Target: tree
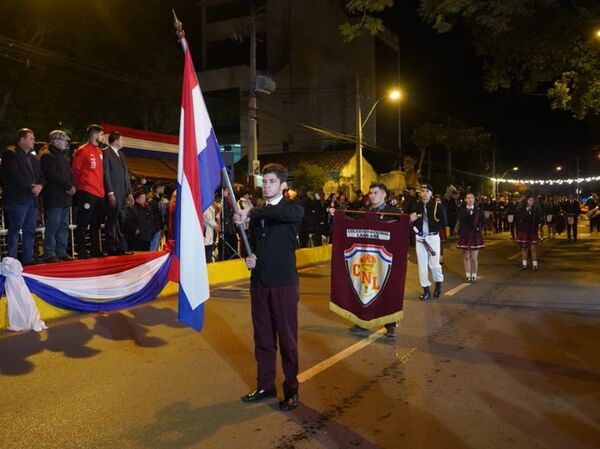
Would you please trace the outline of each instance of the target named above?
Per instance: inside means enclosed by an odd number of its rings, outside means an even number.
[[[393,0],[346,0],[346,8],[351,15],[356,16],[353,20],[345,23],[340,26],[340,31],[345,41],[349,42],[360,36],[366,31],[372,36],[377,34],[384,29],[383,22],[380,18],[374,16],[373,13],[382,12],[385,8],[393,6]]]
[[[497,91],[501,89],[517,89],[523,92],[547,95],[551,108],[567,110],[579,119],[600,115],[600,39],[598,35],[600,20],[600,7],[597,0],[580,0],[576,2],[561,0],[420,0],[420,16],[441,34],[460,29],[467,31],[472,37],[476,51],[483,59],[483,85],[489,91]],[[349,13],[363,13],[360,23],[343,24],[342,33],[345,40],[351,40],[359,36],[364,29],[377,33],[382,23],[373,26],[374,15],[391,5],[367,0],[356,0],[346,3]]]
[[[452,176],[452,151],[457,150],[474,150],[481,151],[491,147],[491,135],[480,127],[467,127],[457,122],[451,122],[445,125],[434,123],[427,123],[415,129],[412,136],[412,140],[421,150],[421,155],[419,165],[417,171],[420,173],[427,148],[436,146],[445,148],[447,151],[447,176]]]
[[[317,165],[306,162],[302,162],[294,172],[294,176],[293,185],[296,190],[304,188],[304,189],[316,191],[320,191],[329,179],[327,171],[323,168]]]

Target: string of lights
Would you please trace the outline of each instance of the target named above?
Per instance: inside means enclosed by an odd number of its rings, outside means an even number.
[[[539,185],[556,185],[580,183],[595,182],[600,181],[600,176],[593,176],[591,177],[572,178],[562,179],[538,180],[524,179],[513,179],[495,178],[491,178],[493,182],[498,183],[524,184]]]

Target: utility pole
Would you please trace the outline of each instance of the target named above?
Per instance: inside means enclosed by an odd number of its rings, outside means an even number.
[[[580,199],[580,185],[579,181],[580,175],[579,154],[579,152],[578,151],[575,156],[576,158],[576,176],[577,180],[576,189],[576,197],[579,202]]]
[[[260,170],[258,158],[257,127],[257,107],[256,84],[256,17],[253,11],[251,17],[250,42],[250,75],[249,104],[248,115],[249,119],[248,140],[248,184],[253,187],[257,187],[257,181],[256,176]]]
[[[356,181],[357,189],[360,189],[362,192],[363,171],[362,154],[362,128],[361,105],[360,87],[358,74],[356,76],[356,148],[355,152],[356,162]]]
[[[495,180],[496,178],[496,146],[497,145],[493,144],[492,151],[492,176]],[[493,196],[496,197],[497,195],[497,186],[498,182],[494,180],[493,185]]]

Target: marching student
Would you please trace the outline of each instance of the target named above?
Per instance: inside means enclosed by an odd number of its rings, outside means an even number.
[[[578,218],[580,213],[580,209],[579,202],[575,199],[573,194],[569,194],[569,199],[564,201],[562,204],[562,208],[566,218],[566,224],[568,241],[577,242],[577,234]]]
[[[370,185],[368,194],[369,202],[369,206],[363,210],[379,213],[386,213],[399,214],[401,213],[399,209],[393,206],[386,204],[386,200],[388,193],[387,187],[382,183],[375,182]],[[385,337],[390,340],[396,340],[396,322],[386,323],[385,326],[386,330]],[[398,216],[381,214],[377,217],[384,221],[390,221],[397,220]],[[354,326],[349,330],[354,333],[361,333],[366,332],[369,330],[354,324]]]
[[[511,235],[510,239],[515,241],[516,235],[516,231],[515,233],[516,225],[516,211],[518,204],[518,199],[516,195],[511,197],[511,198],[506,208],[506,213],[508,225],[509,230]]]
[[[288,170],[280,164],[267,164],[263,169],[263,197],[266,201],[266,205],[261,207],[238,209],[234,215],[235,224],[242,225],[250,218],[250,238],[255,252],[245,259],[247,267],[252,270],[250,291],[251,299],[252,320],[254,331],[255,355],[257,366],[257,388],[241,398],[242,402],[249,403],[256,402],[276,395],[275,383],[277,343],[279,343],[282,364],[285,380],[283,384],[284,398],[279,404],[280,409],[286,411],[292,410],[299,405],[298,388],[298,355],[297,334],[298,330],[297,307],[299,299],[298,277],[295,254],[296,239],[304,211],[302,206],[284,199],[283,193],[287,186]]]
[[[459,236],[457,247],[463,251],[463,259],[466,276],[466,282],[471,283],[475,283],[477,279],[478,265],[478,252],[484,247],[484,243],[481,230],[485,227],[485,217],[484,213],[475,203],[474,194],[469,192],[465,198],[465,206],[460,209],[458,217],[459,223],[459,228],[458,232]]]
[[[446,226],[444,219],[444,206],[432,200],[433,189],[430,184],[424,184],[421,188],[421,197],[419,202],[415,206],[411,212],[411,225],[416,231],[416,252],[417,256],[420,282],[423,289],[423,294],[418,297],[422,300],[427,300],[431,299],[431,295],[430,288],[431,284],[428,273],[430,268],[435,283],[434,298],[438,298],[441,294],[442,284],[444,279],[441,265],[439,261],[440,253],[440,238],[439,233],[442,227]]]
[[[528,194],[523,202],[520,203],[516,211],[516,216],[518,217],[516,242],[520,245],[522,257],[522,270],[526,270],[528,265],[528,258],[530,252],[531,254],[533,272],[538,270],[537,250],[538,240],[538,229],[543,217],[543,211],[540,205],[536,201],[534,195]]]

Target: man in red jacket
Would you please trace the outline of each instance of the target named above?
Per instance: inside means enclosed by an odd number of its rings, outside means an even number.
[[[90,231],[90,248],[92,257],[101,257],[100,242],[100,226],[102,219],[105,193],[104,189],[103,154],[99,146],[104,135],[102,126],[91,124],[86,131],[87,143],[79,147],[73,155],[72,167],[74,180],[77,191],[76,198],[77,211],[76,218],[77,229],[75,234],[76,246],[79,259],[89,259],[91,254],[87,251],[86,242],[86,234],[89,225]]]

